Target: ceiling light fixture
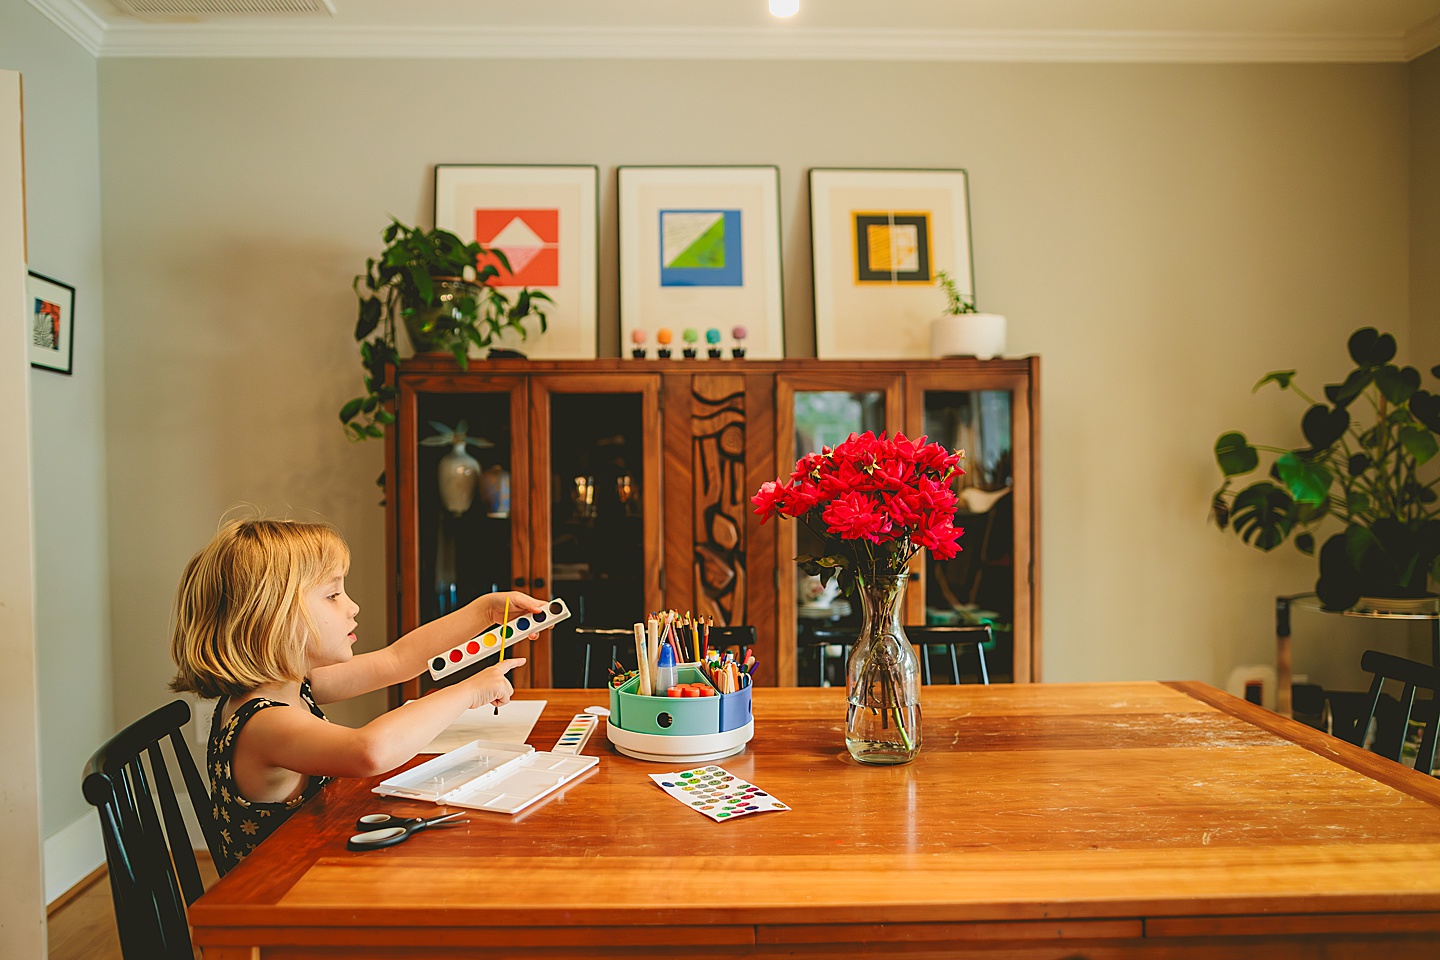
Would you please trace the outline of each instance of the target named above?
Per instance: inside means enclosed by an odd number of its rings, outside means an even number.
[[[796,14],[799,9],[799,0],[769,0],[768,4],[770,13],[777,18],[787,18]]]

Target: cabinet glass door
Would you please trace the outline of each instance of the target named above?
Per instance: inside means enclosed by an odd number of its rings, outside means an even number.
[[[913,429],[949,448],[964,450],[963,473],[954,483],[959,499],[955,525],[964,529],[958,556],[943,562],[926,554],[921,578],[922,622],[932,625],[991,624],[997,640],[985,652],[992,683],[1031,679],[1030,637],[1031,633],[1030,555],[1031,492],[1028,399],[1024,390],[996,376],[976,381],[972,389],[954,389],[937,378],[914,374],[908,378]],[[979,672],[975,667],[960,663],[962,676]]]
[[[781,526],[778,541],[779,598],[777,676],[781,685],[845,685],[845,654],[861,623],[859,606],[839,594],[837,581],[823,586],[818,577],[807,575],[794,561],[795,556],[824,554],[823,543],[817,534],[798,521],[776,520]],[[788,478],[798,457],[837,445],[852,433],[894,431],[902,423],[899,378],[854,376],[838,374],[821,379],[777,376],[777,468],[782,480]]]
[[[659,514],[658,379],[592,377],[543,377],[532,382],[532,435],[545,438],[538,452],[536,476],[545,487],[536,490],[532,594],[565,599],[573,615],[532,645],[536,682],[558,687],[585,686],[586,649],[576,638],[576,627],[628,629],[659,605]],[[591,648],[588,684],[604,686],[610,661],[609,648],[603,644]],[[633,660],[633,639],[627,655],[625,643],[619,645],[622,660]]]
[[[416,588],[404,592],[399,633],[404,633],[467,604],[483,594],[510,589],[527,563],[528,512],[523,492],[528,473],[523,379],[461,378],[403,380],[398,417],[396,464],[401,491],[398,502],[414,504],[414,516],[399,544],[403,578]],[[413,696],[455,680],[436,683],[426,674],[404,686],[403,696]]]

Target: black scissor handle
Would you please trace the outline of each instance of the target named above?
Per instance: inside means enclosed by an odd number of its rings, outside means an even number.
[[[398,817],[388,813],[375,813],[361,816],[356,820],[355,829],[362,832],[375,831],[392,827],[406,827],[423,822],[421,818],[408,818]]]
[[[347,849],[358,851],[391,846],[400,843],[413,834],[432,825],[447,826],[468,822],[453,819],[463,815],[463,811],[458,811],[430,819],[412,818],[396,818],[387,814],[364,815],[357,822],[357,829],[369,828],[352,836],[347,842]],[[379,818],[388,818],[391,825],[385,826]]]
[[[416,829],[412,826],[394,826],[376,830],[372,830],[354,835],[347,842],[347,849],[354,850],[360,850],[375,849],[395,845],[407,839]]]

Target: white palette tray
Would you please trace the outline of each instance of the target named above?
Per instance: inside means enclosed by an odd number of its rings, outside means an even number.
[[[376,794],[428,801],[440,804],[510,814],[517,813],[598,764],[598,758],[591,756],[569,756],[537,751],[527,745],[475,740],[386,780],[373,789]]]

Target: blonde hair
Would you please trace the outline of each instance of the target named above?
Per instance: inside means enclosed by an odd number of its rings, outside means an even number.
[[[204,698],[237,696],[268,682],[303,680],[305,639],[315,629],[303,600],[306,593],[338,570],[343,577],[349,566],[349,549],[335,529],[321,523],[261,519],[224,522],[214,539],[187,563],[176,595],[170,651],[179,671],[170,686],[178,692],[193,692]]]

